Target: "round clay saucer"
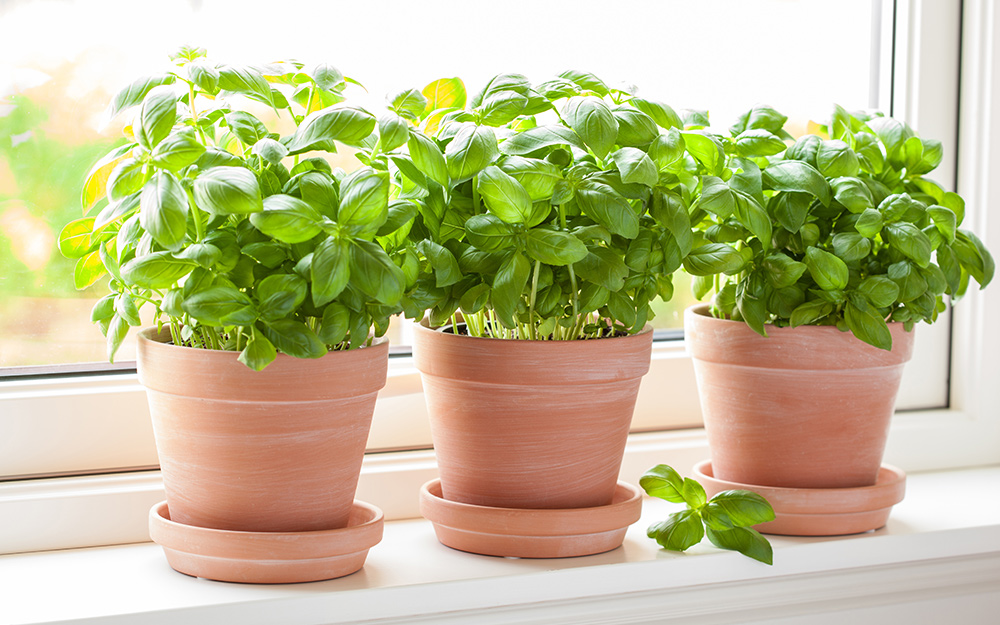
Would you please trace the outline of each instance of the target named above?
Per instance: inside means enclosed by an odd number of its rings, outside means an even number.
[[[300,532],[252,532],[211,529],[181,524],[170,520],[166,501],[158,503],[150,510],[149,527],[151,539],[162,547],[172,568],[188,575],[221,581],[251,583],[293,583],[331,579],[355,573],[363,566],[369,549],[381,540],[384,522],[382,510],[370,504],[355,499],[347,527],[328,530]]]
[[[788,488],[743,484],[714,478],[710,460],[699,462],[693,469],[693,477],[701,483],[710,497],[721,491],[739,489],[756,492],[769,501],[775,511],[776,520],[755,526],[761,533],[798,536],[827,536],[853,534],[881,528],[888,520],[892,506],[903,500],[905,489],[905,473],[900,469],[882,464],[875,485],[852,488]]]
[[[458,550],[485,555],[528,558],[557,558],[589,555],[609,551],[621,545],[628,527],[641,517],[641,491],[634,486],[623,482],[618,482],[612,504],[588,508],[538,509],[497,508],[449,501],[443,498],[439,478],[422,485],[420,496],[420,513],[433,523],[438,540],[445,545]]]

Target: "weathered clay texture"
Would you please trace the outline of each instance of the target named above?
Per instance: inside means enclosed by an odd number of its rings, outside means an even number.
[[[850,488],[786,488],[743,484],[714,478],[711,461],[703,461],[694,467],[693,477],[703,485],[709,497],[726,490],[750,490],[759,494],[769,501],[775,512],[775,520],[755,526],[758,531],[769,534],[805,536],[822,536],[852,534],[882,528],[888,520],[892,507],[903,499],[905,492],[905,473],[899,469],[888,465],[882,465],[875,485]]]
[[[640,519],[642,493],[635,486],[622,482],[618,483],[612,500],[608,505],[594,508],[538,509],[488,507],[446,500],[442,497],[441,480],[433,480],[422,487],[420,495],[420,513],[434,524],[436,535],[441,543],[458,550],[487,555],[529,558],[573,557],[605,552],[622,545],[628,526]]]
[[[742,322],[711,318],[706,305],[689,308],[685,314],[685,338],[694,363],[714,471],[719,479],[747,484],[804,488],[841,488],[874,485],[878,476],[903,367],[912,355],[913,335],[897,323],[889,324],[894,346],[891,351],[877,349],[834,327],[767,328],[768,338],[760,337]]]
[[[572,341],[519,341],[469,337],[427,329],[426,322],[416,327],[414,338],[414,359],[422,377],[445,500],[503,508],[575,508],[603,506],[612,502],[641,377],[649,370],[652,330],[628,337]]]
[[[234,352],[184,348],[165,343],[169,335],[157,337],[153,328],[140,333],[138,345],[138,377],[147,389],[157,447],[171,516],[178,523],[208,528],[262,532],[297,532],[345,527],[350,514],[378,390],[386,383],[388,342],[384,340],[362,349],[331,353],[314,360],[298,359],[282,354],[262,372],[255,372],[238,362]]]
[[[384,523],[382,511],[376,507],[356,500],[351,509],[346,528],[306,532],[252,532],[209,529],[173,522],[166,501],[151,508],[149,519],[150,537],[163,548],[171,568],[188,575],[221,581],[252,583],[294,583],[330,579],[350,574],[362,568],[370,548],[381,541]]]

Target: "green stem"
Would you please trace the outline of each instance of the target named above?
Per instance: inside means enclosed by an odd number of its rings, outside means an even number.
[[[473,214],[477,214],[479,209],[478,174],[472,178],[472,190],[473,210]]]
[[[536,260],[532,280],[532,284],[529,302],[529,329],[530,337],[534,340],[538,340],[534,311],[536,300],[540,269],[540,261]]]

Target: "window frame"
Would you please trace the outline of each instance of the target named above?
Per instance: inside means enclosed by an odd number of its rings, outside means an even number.
[[[0,483],[0,518],[5,519],[5,530],[0,536],[0,553],[145,541],[147,508],[163,497],[158,471],[127,472],[150,467],[151,430],[143,392],[133,373],[0,381],[0,441],[6,441],[0,459],[17,457],[26,464],[17,473],[26,477],[93,468],[93,453],[113,455],[101,461],[122,471],[111,475],[30,479]],[[960,6],[923,0],[884,0],[876,5],[895,32],[888,52],[882,45],[882,71],[892,71],[891,91],[882,90],[877,104],[884,105],[889,94],[893,113],[949,146],[958,145],[956,163],[941,166],[947,183],[949,170],[969,206],[965,224],[988,242],[1000,241],[1000,216],[989,221],[987,198],[1000,198],[1000,139],[1000,130],[990,124],[990,110],[1000,109],[1000,70],[989,63],[1000,44],[1000,15],[987,0],[967,0]],[[935,325],[951,333],[949,408],[908,412],[893,419],[885,460],[910,472],[1000,463],[1000,395],[987,372],[1000,370],[1000,328],[986,321],[1000,312],[1000,292],[970,292],[949,319]],[[437,473],[432,450],[367,454],[357,496],[383,508],[387,519],[418,517],[416,491]],[[669,412],[683,413],[697,407],[692,367],[682,341],[657,342],[634,425],[640,430]],[[634,481],[647,467],[666,462],[685,470],[708,455],[707,439],[702,428],[632,434],[626,450],[622,475]],[[426,419],[420,418],[419,378],[408,357],[393,357],[387,387],[380,396],[380,407],[396,402],[410,424],[426,429]],[[83,430],[104,443],[96,448],[76,444],[78,438],[65,434],[83,422]],[[942,36],[942,29],[953,27],[954,37]]]

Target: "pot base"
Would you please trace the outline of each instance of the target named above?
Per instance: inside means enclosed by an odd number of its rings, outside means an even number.
[[[339,529],[299,532],[249,532],[211,529],[182,524],[171,520],[166,501],[158,503],[150,510],[149,529],[152,540],[161,546],[171,567],[184,574],[219,581],[266,584],[291,583],[325,580],[349,575],[361,569],[370,548],[381,541],[384,522],[382,510],[370,504],[355,499],[347,526]]]
[[[768,534],[799,536],[828,536],[853,534],[881,528],[886,524],[893,505],[903,500],[905,489],[905,473],[900,469],[884,464],[880,468],[876,483],[871,486],[848,488],[787,488],[736,483],[714,478],[710,460],[699,462],[693,469],[693,477],[701,483],[710,497],[724,490],[743,489],[758,493],[770,502],[775,512],[776,520],[754,526],[758,531]]]
[[[498,508],[448,501],[443,498],[439,478],[422,485],[420,496],[420,513],[432,522],[439,542],[454,549],[484,555],[527,558],[557,558],[590,555],[609,551],[621,546],[628,526],[639,520],[641,509],[641,491],[634,486],[623,482],[618,482],[612,503],[605,506],[585,508],[549,509]]]

